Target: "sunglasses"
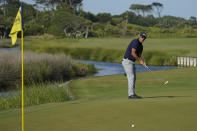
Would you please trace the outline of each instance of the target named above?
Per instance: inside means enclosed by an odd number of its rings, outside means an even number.
[[[145,40],[147,38],[142,36],[140,37],[144,39],[142,40]]]

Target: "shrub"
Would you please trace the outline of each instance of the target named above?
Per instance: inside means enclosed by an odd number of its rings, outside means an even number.
[[[88,74],[96,73],[97,71],[97,69],[91,64],[85,64],[78,62],[74,62],[73,64],[72,62],[72,67],[73,71],[75,74],[75,76],[84,76]]]
[[[44,34],[44,29],[42,25],[34,23],[35,24],[30,25],[29,27],[25,28],[26,30],[25,31],[26,35],[39,35]]]

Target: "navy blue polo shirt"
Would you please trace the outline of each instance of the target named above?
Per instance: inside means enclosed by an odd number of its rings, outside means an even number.
[[[128,46],[124,56],[124,59],[128,59],[127,58],[132,61],[135,62],[136,59],[131,55],[131,52],[132,48],[136,49],[136,54],[138,57],[142,57],[141,56],[143,50],[143,46],[142,43],[140,43],[138,39],[133,39],[135,40],[132,40]]]

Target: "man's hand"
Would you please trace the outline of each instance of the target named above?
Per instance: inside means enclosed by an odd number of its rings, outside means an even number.
[[[141,59],[139,59],[139,63],[146,68],[147,67],[145,62]]]

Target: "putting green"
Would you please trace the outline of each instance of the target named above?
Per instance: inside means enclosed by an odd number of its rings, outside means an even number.
[[[186,131],[184,130],[192,131],[196,131],[197,111],[197,84],[196,80],[197,76],[196,72],[197,68],[186,68],[182,69],[178,69],[165,71],[158,71],[154,72],[170,82],[165,86],[161,86],[161,82],[154,77],[150,72],[137,73],[137,81],[136,92],[145,98],[138,100],[128,100],[127,95],[127,79],[122,75],[99,77],[85,78],[72,81],[69,86],[70,86],[77,97],[77,100],[68,102],[44,104],[42,105],[27,107],[25,109],[25,130],[30,131],[74,131],[107,131],[111,130],[120,131],[128,131],[132,130],[139,131]],[[16,109],[11,110],[0,111],[0,131],[21,131],[20,110]],[[133,123],[134,127],[130,127]]]

